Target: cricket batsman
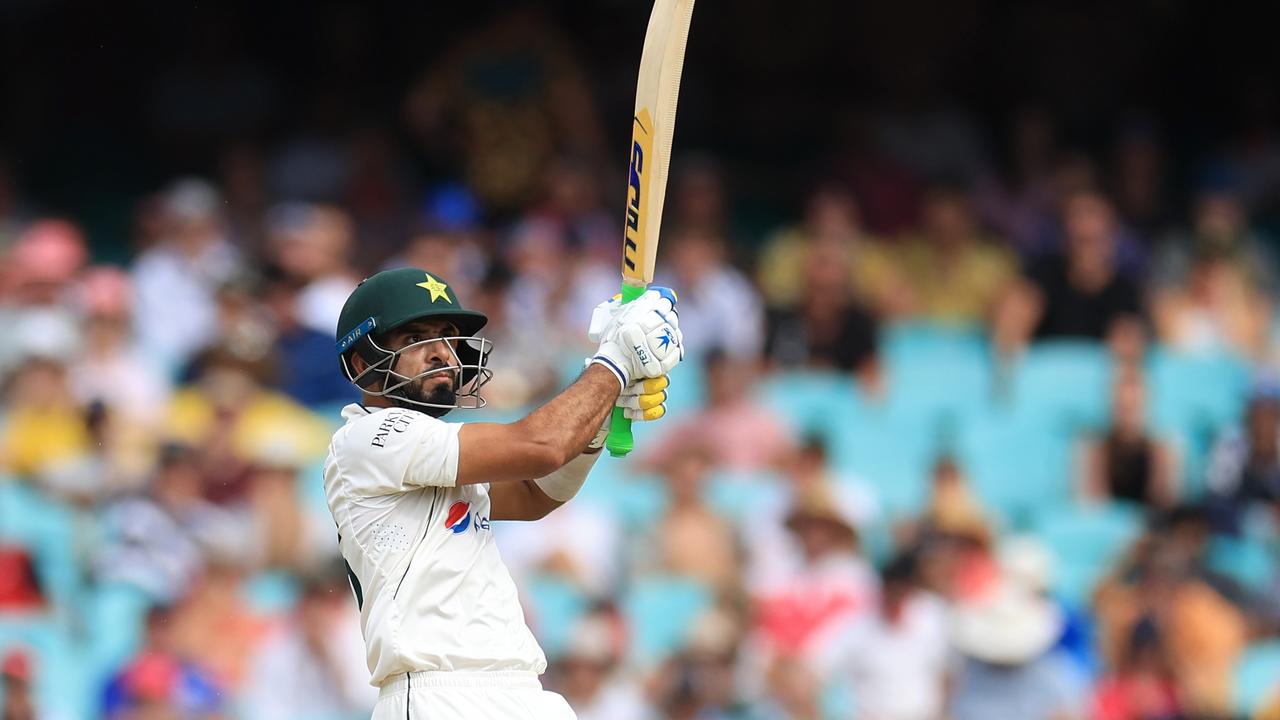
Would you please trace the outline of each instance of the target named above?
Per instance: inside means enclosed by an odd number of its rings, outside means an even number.
[[[631,420],[655,420],[664,413],[666,375],[684,356],[674,292],[654,287],[626,305],[616,298],[595,308],[587,335],[600,345],[578,380],[522,420],[510,424],[446,422],[441,418],[453,409],[483,407],[480,390],[492,373],[485,367],[493,344],[475,334],[488,322],[484,314],[464,308],[445,279],[418,268],[383,271],[365,280],[352,293],[341,312],[335,337],[342,371],[363,393],[362,402],[343,408],[344,426],[334,433],[323,470],[326,495],[359,609],[372,683],[382,689],[373,713],[374,720],[562,719],[576,717],[562,696],[543,690],[538,677],[547,668],[545,656],[525,622],[515,584],[500,557],[490,527],[495,520],[539,520],[580,490],[605,440],[610,414],[617,404]]]

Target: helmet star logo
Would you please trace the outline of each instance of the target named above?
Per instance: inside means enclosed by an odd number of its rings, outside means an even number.
[[[419,288],[420,286],[431,293],[431,301],[434,302],[442,297],[448,302],[453,303],[447,292],[447,285],[426,273],[426,281],[416,284]]]

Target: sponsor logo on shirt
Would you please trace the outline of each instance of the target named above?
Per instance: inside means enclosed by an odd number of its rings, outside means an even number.
[[[470,504],[463,501],[459,501],[454,503],[449,509],[445,522],[445,527],[450,530],[455,534],[460,534],[466,531],[469,527],[471,518],[470,512]]]
[[[445,520],[445,527],[455,534],[462,534],[470,528],[474,528],[476,532],[491,530],[490,519],[475,512],[474,521],[470,509],[470,503],[463,501],[457,501],[450,507]]]
[[[378,428],[371,443],[375,447],[385,447],[385,443],[391,432],[402,433],[407,429],[414,419],[414,412],[402,409],[392,409],[385,412]]]

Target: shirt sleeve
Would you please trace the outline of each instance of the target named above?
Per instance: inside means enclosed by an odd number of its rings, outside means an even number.
[[[379,495],[409,491],[423,487],[452,487],[456,485],[459,453],[459,423],[447,423],[419,412],[398,408],[391,408],[373,413],[347,426],[345,434],[335,440],[335,454],[338,468],[356,494]]]

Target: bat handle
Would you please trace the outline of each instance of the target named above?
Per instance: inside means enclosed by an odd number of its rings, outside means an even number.
[[[610,426],[605,445],[612,457],[623,457],[630,453],[634,447],[634,440],[631,427],[631,420],[625,417],[623,408],[613,407]],[[640,297],[647,289],[643,286],[634,286],[624,282],[621,287],[621,303],[626,304]]]

